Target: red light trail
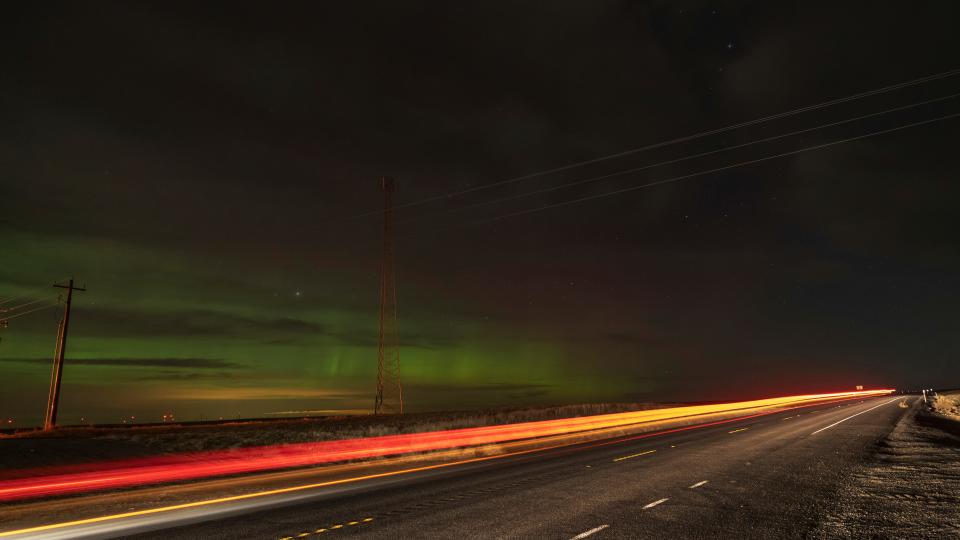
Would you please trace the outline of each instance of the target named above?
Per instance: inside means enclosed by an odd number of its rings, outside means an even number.
[[[893,389],[784,397],[733,403],[689,406],[553,420],[323,442],[278,445],[114,461],[80,465],[41,468],[8,473],[8,480],[0,479],[0,501],[7,501],[228,475],[263,471],[473,446],[544,437],[583,433],[594,430],[642,425],[659,425],[679,420],[723,414],[741,413],[745,416],[756,416],[762,412],[839,400],[886,395]]]

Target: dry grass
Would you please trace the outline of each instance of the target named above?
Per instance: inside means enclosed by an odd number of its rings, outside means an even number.
[[[606,403],[541,407],[507,408],[485,410],[374,416],[321,417],[263,421],[252,420],[217,424],[194,424],[133,427],[66,427],[51,433],[29,432],[0,438],[0,470],[132,457],[282,444],[336,440],[546,420],[661,408],[677,404],[629,403],[610,404]]]
[[[937,413],[960,421],[960,392],[953,392],[955,393],[941,394],[937,394],[932,403],[932,407]]]
[[[593,404],[454,412],[380,416],[356,416],[317,418],[269,422],[249,422],[213,426],[187,427],[171,431],[152,429],[117,429],[95,436],[139,442],[173,452],[199,450],[224,449],[263,445],[347,439],[444,430],[584,416],[659,408],[666,405],[635,403],[631,404]]]

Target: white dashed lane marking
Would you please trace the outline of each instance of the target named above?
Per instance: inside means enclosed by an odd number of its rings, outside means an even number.
[[[643,507],[644,510],[652,508],[665,502],[669,500],[669,498],[663,498],[648,504]]]
[[[594,534],[607,528],[610,525],[604,524],[579,534],[571,538],[571,540],[579,540],[590,536]]]
[[[689,485],[689,489],[694,489],[701,486],[709,482],[707,480],[703,480],[703,481],[698,482],[690,486]]]
[[[814,435],[818,433],[831,428],[837,425],[850,419],[873,410],[884,405],[891,403],[900,399],[899,397],[898,397],[865,410],[842,419],[834,423],[817,430],[810,434]]]

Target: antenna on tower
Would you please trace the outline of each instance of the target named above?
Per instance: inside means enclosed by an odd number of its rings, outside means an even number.
[[[380,268],[378,358],[377,391],[374,408],[374,414],[393,413],[402,414],[403,410],[402,390],[400,380],[399,351],[399,342],[397,322],[397,304],[393,257],[392,234],[392,195],[395,190],[395,181],[388,177],[380,177],[379,186],[384,195],[384,205],[383,250]]]

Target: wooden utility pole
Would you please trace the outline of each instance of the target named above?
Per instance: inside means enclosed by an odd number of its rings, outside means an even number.
[[[87,289],[74,286],[74,279],[70,278],[68,285],[54,284],[53,287],[67,289],[67,293],[64,314],[59,327],[47,405],[44,426],[44,430],[52,430],[56,425],[57,414],[58,410],[63,367],[69,323],[73,290],[83,291]]]

